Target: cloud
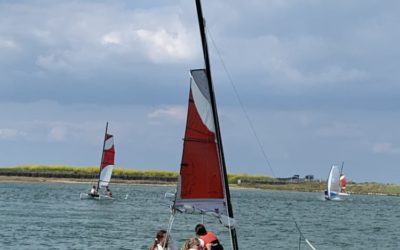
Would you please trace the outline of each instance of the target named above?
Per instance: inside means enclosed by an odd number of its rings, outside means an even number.
[[[120,3],[85,3],[70,1],[59,1],[49,2],[43,2],[27,2],[23,4],[3,4],[0,13],[1,19],[0,28],[2,35],[0,39],[0,55],[3,49],[17,48],[17,44],[22,47],[25,53],[25,57],[20,59],[28,63],[32,63],[45,70],[71,70],[82,71],[93,68],[100,69],[116,64],[120,67],[126,67],[126,60],[131,62],[146,61],[153,63],[177,63],[194,59],[199,53],[200,48],[196,49],[197,32],[191,28],[192,22],[188,23],[180,14],[180,6],[168,6],[144,9],[137,9],[128,8]],[[13,25],[7,25],[11,21]]]
[[[16,129],[0,129],[0,140],[14,140],[19,138],[20,137],[24,137],[26,134],[23,132]]]
[[[48,135],[49,140],[59,142],[64,142],[66,140],[67,136],[67,132],[66,128],[62,127],[53,127],[50,131]]]
[[[372,146],[372,152],[376,153],[377,154],[387,154],[396,155],[400,154],[400,147],[395,147],[392,143],[388,142],[379,142],[381,143],[376,143],[373,145]]]
[[[36,62],[37,65],[44,69],[51,70],[70,70],[72,69],[72,65],[68,60],[67,62],[68,56],[65,55],[68,54],[64,51],[65,52],[58,53],[54,53],[46,55],[39,55]]]
[[[170,62],[182,60],[192,59],[197,55],[193,52],[197,51],[192,47],[194,43],[191,36],[188,32],[183,31],[179,32],[169,32],[165,29],[151,30],[145,30],[141,29],[136,32],[139,39],[147,50],[147,54],[149,59],[156,63],[166,62]]]
[[[111,44],[112,45],[117,45],[121,44],[121,38],[119,33],[117,32],[111,32],[109,33],[104,35],[101,40],[102,40],[102,44],[107,45]]]
[[[0,50],[2,50],[17,49],[18,47],[15,41],[12,39],[1,37],[0,38]]]
[[[130,1],[126,0],[106,1],[51,0],[17,1],[6,0],[1,2],[0,16],[0,114],[4,117],[0,134],[0,148],[9,164],[19,161],[46,161],[52,157],[56,161],[83,163],[97,158],[106,120],[110,121],[110,127],[122,151],[120,161],[126,164],[161,167],[174,165],[173,157],[180,158],[180,140],[185,123],[187,95],[187,69],[203,66],[194,1],[177,0],[167,1]],[[396,32],[399,21],[399,4],[392,2],[377,5],[375,1],[336,1],[308,0],[304,1],[274,0],[225,1],[204,2],[203,8],[208,29],[244,103],[251,118],[272,161],[286,169],[285,175],[292,174],[294,165],[301,171],[326,174],[320,168],[327,159],[357,159],[359,164],[371,169],[371,158],[387,158],[398,151],[396,145],[385,142],[398,139],[394,133],[400,122],[396,115],[399,106],[400,94],[398,63],[400,33]],[[213,44],[209,38],[210,56],[220,114],[220,119],[227,151],[236,158],[232,163],[232,171],[238,170],[238,166],[255,166],[254,171],[262,172],[262,160],[254,160],[259,156],[251,154],[250,135],[237,132],[248,130],[224,71]],[[156,153],[165,157],[152,158],[147,155]],[[137,158],[127,157],[136,151]],[[396,179],[392,173],[388,173],[388,178]],[[228,117],[227,107],[233,111]],[[75,153],[82,153],[82,158],[77,157]]]
[[[357,125],[353,124],[349,124],[337,122],[333,122],[330,126],[323,127],[318,129],[316,132],[317,135],[323,137],[357,137],[363,134],[361,130]]]
[[[163,120],[161,119],[173,120],[184,121],[186,116],[187,109],[183,106],[168,106],[166,107],[160,108],[148,114],[148,118],[152,119],[153,120]]]

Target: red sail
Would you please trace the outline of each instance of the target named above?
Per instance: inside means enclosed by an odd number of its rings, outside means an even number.
[[[347,183],[345,175],[341,175],[340,178],[340,182],[339,184],[341,188],[341,191],[345,191],[346,187],[346,183]]]
[[[109,165],[114,165],[115,151],[114,146],[113,135],[109,134],[106,134],[105,144],[103,154],[103,156],[101,164],[101,169],[102,169]]]
[[[180,199],[219,199],[224,198],[224,193],[222,184],[221,169],[218,155],[215,132],[211,131],[214,127],[213,121],[210,117],[208,111],[212,111],[208,96],[208,88],[204,89],[206,85],[202,86],[202,79],[192,81],[189,97],[188,112],[183,151],[180,174],[181,178],[180,195]],[[203,70],[199,74],[204,75]],[[203,113],[199,112],[201,109]],[[211,124],[204,124],[208,122]],[[195,96],[198,96],[196,100]]]

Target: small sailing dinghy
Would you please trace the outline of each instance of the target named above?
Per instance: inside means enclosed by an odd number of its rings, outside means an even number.
[[[225,163],[216,103],[214,91],[212,82],[205,30],[205,22],[203,18],[200,0],[196,0],[196,4],[204,57],[205,63],[205,69],[198,69],[189,71],[191,75],[188,108],[187,120],[183,146],[183,152],[180,170],[176,192],[173,194],[165,194],[174,201],[171,206],[171,216],[168,231],[170,234],[174,219],[177,213],[205,215],[216,217],[230,232],[232,249],[237,250],[238,246],[233,210],[230,199],[230,194]]]
[[[339,196],[340,190],[339,180],[340,178],[340,171],[338,167],[339,166],[333,165],[331,168],[328,178],[327,183],[327,190],[325,190],[325,199],[328,200],[335,200],[339,199],[338,194]]]
[[[109,134],[107,130],[108,130],[108,123],[107,121],[104,139],[103,146],[101,161],[99,173],[99,178],[96,186],[93,186],[91,191],[87,193],[80,193],[80,199],[94,199],[98,200],[105,199],[112,199],[112,194],[109,188],[109,185],[111,178],[114,165],[115,154],[114,141],[113,135]]]
[[[346,189],[347,181],[346,177],[343,173],[344,162],[342,162],[342,164],[341,168],[339,181],[340,189],[339,195],[343,196],[347,196],[350,195],[350,194],[346,192]]]

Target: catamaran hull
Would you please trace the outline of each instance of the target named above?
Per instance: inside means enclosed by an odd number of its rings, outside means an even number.
[[[332,201],[336,200],[340,200],[340,198],[338,197],[325,197],[325,200],[334,200]]]
[[[325,191],[325,200],[340,200],[339,195],[341,193],[331,192],[329,196],[327,193],[327,191]]]
[[[93,196],[87,193],[80,193],[80,199],[84,199],[101,200],[113,200],[113,197],[107,196],[105,195]]]

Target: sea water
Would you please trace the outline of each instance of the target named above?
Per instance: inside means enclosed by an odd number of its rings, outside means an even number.
[[[170,217],[169,201],[163,197],[165,193],[174,191],[174,187],[130,185],[112,185],[112,191],[115,197],[113,201],[79,200],[79,193],[89,190],[90,184],[38,183],[10,183],[2,182],[0,186],[0,249],[148,249],[158,230],[167,228]],[[355,195],[343,197],[341,201],[325,201],[322,193],[281,192],[250,189],[232,189],[231,194],[237,226],[238,241],[240,249],[248,250],[257,249],[310,249],[301,238],[295,222],[305,238],[309,240],[316,249],[400,249],[400,197]],[[207,229],[216,232],[226,249],[230,249],[229,232],[213,218],[194,215],[176,214],[172,229],[172,237],[176,246],[180,248],[185,240],[194,236],[194,226],[203,221]]]

